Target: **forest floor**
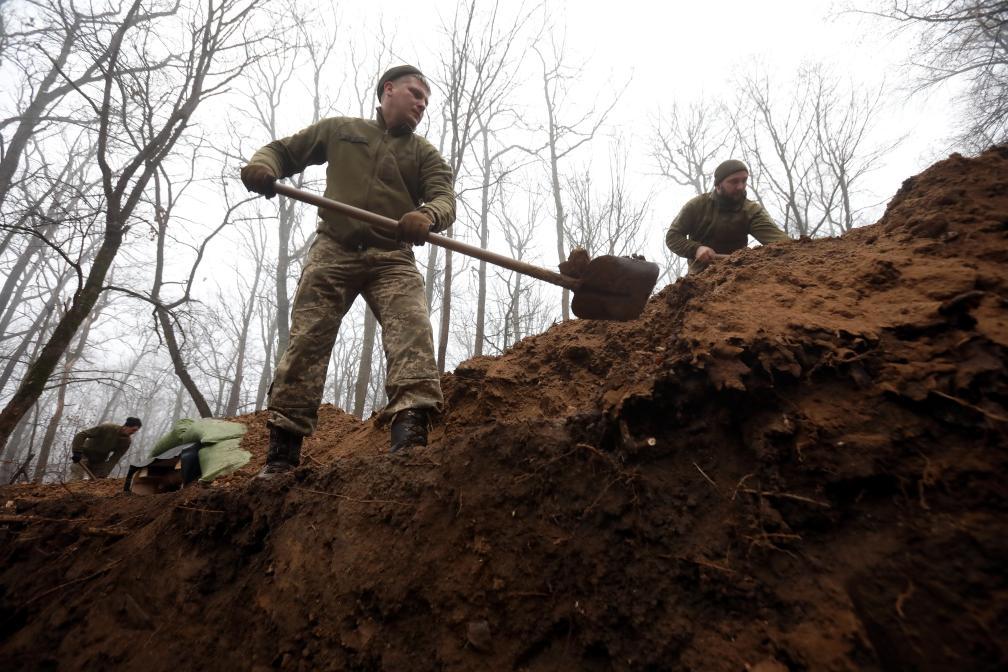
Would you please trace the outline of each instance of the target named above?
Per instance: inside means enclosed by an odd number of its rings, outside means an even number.
[[[261,415],[247,416],[252,464],[209,488],[148,497],[121,493],[122,481],[0,488],[0,665],[5,670],[576,670],[992,670],[1008,667],[1008,147],[970,159],[954,155],[905,182],[879,222],[838,238],[796,241],[747,250],[661,290],[633,323],[569,321],[520,342],[501,356],[473,358],[442,378],[448,407],[433,429],[430,448],[389,456],[386,431],[327,406],[296,474],[276,484],[251,479],[264,460],[266,437]]]

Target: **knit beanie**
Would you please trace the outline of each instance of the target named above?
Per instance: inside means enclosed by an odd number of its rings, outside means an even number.
[[[413,66],[404,64],[390,68],[382,75],[378,82],[376,93],[378,100],[381,101],[385,83],[393,81],[402,77],[412,75],[417,76],[423,80],[426,86],[425,77],[419,69]]]
[[[714,172],[714,186],[719,185],[723,179],[734,173],[741,171],[749,172],[748,167],[741,160],[731,159],[725,161],[718,165]]]

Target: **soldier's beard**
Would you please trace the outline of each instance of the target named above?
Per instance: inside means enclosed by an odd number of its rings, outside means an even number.
[[[731,204],[738,204],[743,202],[747,197],[747,190],[744,189],[731,196],[720,190],[717,191],[718,196],[725,202]]]

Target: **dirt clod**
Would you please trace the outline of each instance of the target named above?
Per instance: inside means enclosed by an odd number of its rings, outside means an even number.
[[[305,443],[305,459],[293,478],[277,485],[251,480],[264,461],[267,438],[262,415],[246,416],[252,464],[208,489],[144,497],[121,494],[121,481],[1,488],[5,514],[0,524],[0,659],[3,669],[117,669],[153,672],[191,669],[508,670],[996,670],[1008,668],[1008,485],[1008,228],[1008,149],[998,147],[972,160],[957,155],[904,182],[879,223],[838,238],[780,244],[746,251],[659,291],[640,319],[626,324],[573,320],[521,341],[502,356],[470,359],[442,379],[448,408],[432,429],[429,447],[400,460],[387,455],[388,432],[330,407],[322,408],[319,432]]]

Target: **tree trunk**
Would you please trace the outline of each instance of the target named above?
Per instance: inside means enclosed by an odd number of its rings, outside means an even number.
[[[214,416],[208,403],[189,373],[181,353],[171,322],[171,317],[167,310],[159,307],[155,310],[157,315],[171,359],[175,373],[193,401],[201,417],[207,418]]]
[[[41,444],[34,474],[32,480],[35,484],[43,482],[52,447],[65,407],[65,401],[66,393],[74,367],[83,354],[92,327],[107,302],[102,302],[86,322],[78,338],[77,343],[73,350],[67,354],[56,396],[56,403]]]
[[[291,303],[287,290],[287,283],[290,270],[290,241],[293,228],[294,213],[297,205],[295,201],[278,195],[279,203],[279,239],[275,283],[277,338],[277,360],[285,353],[289,340]]]
[[[28,452],[21,449],[21,441],[28,425],[31,424],[29,419],[26,415],[18,425],[11,437],[6,457],[0,461],[0,482],[8,482],[12,475],[19,467],[22,461],[21,454]]]
[[[51,450],[64,409],[67,384],[67,377],[65,374],[56,395],[56,401],[52,416],[47,426],[40,449],[38,458],[32,479],[32,483],[41,483],[45,475]]]
[[[247,333],[244,329],[238,345],[238,350],[235,363],[235,374],[231,386],[230,392],[222,414],[224,417],[233,417],[237,415],[240,402],[241,390],[243,383],[243,374],[246,344],[245,340]]]
[[[517,343],[521,339],[520,314],[522,276],[520,274],[516,274],[515,287],[515,298],[513,304],[513,323],[514,339],[513,343]]]
[[[362,420],[371,378],[374,346],[377,327],[377,320],[370,308],[365,308],[364,333],[362,339],[362,349],[359,368],[356,383],[354,389],[354,404],[353,413],[358,419]]]
[[[35,275],[42,260],[37,256],[38,246],[29,244],[27,248],[19,255],[13,266],[9,269],[8,274],[3,286],[0,290],[0,313],[4,313],[0,327],[0,334],[6,334],[9,323],[13,314],[13,310],[7,312],[8,305],[15,307],[19,304],[27,282],[18,284],[22,277],[29,278]],[[29,263],[32,263],[32,269],[26,273]]]
[[[256,296],[262,271],[262,264],[257,262],[253,282],[250,289],[249,298],[242,317],[242,325],[239,335],[235,366],[235,374],[228,400],[224,409],[223,416],[232,417],[238,414],[243,379],[248,336],[256,302]]]
[[[0,240],[0,255],[4,254],[10,246],[11,243],[16,233],[14,229],[10,229],[4,236],[2,240]]]
[[[23,295],[25,290],[28,286],[28,279],[34,277],[42,260],[37,260],[30,272],[24,275],[24,281],[17,285],[12,296],[9,301],[9,307],[0,318],[0,341],[15,336],[9,333],[9,328],[11,323],[14,319],[21,304]]]
[[[487,249],[489,233],[488,221],[489,215],[489,191],[492,164],[489,152],[489,141],[487,128],[483,125],[481,132],[483,143],[483,182],[481,190],[480,235],[480,245],[481,249]],[[485,337],[487,278],[487,262],[480,259],[478,269],[478,284],[477,307],[475,331],[474,356],[482,356]]]
[[[61,284],[60,283],[41,312],[37,315],[35,320],[25,336],[14,351],[9,355],[9,359],[4,369],[0,374],[0,390],[4,390],[17,365],[31,344],[35,343],[36,348],[29,360],[33,359],[41,346],[45,333],[51,320],[57,311],[59,304]],[[0,446],[0,453],[2,453],[2,446]]]
[[[74,335],[94,307],[102,290],[105,278],[122,242],[122,225],[118,222],[108,222],[103,242],[96,255],[83,287],[75,295],[69,309],[59,322],[36,360],[30,364],[21,384],[0,414],[0,448],[5,445],[18,421],[26,414],[39,397]]]
[[[438,247],[434,245],[429,245],[428,256],[425,275],[425,290],[428,309],[430,314],[433,310],[434,288],[437,269],[437,259]]]
[[[117,385],[99,417],[99,422],[104,422],[115,419],[112,414],[122,395],[122,387]],[[146,354],[147,341],[146,339],[140,352],[133,360],[128,369],[123,376],[122,383],[125,384],[134,374],[139,364],[143,359]]]
[[[182,416],[184,392],[185,392],[184,387],[179,386],[176,393],[168,429],[170,429]]]
[[[275,318],[269,322],[266,336],[263,342],[265,352],[263,366],[261,370],[259,382],[256,397],[255,410],[261,410],[264,406],[266,402],[266,398],[272,378],[273,370],[272,363],[273,349],[272,345],[275,339],[272,336],[276,323]]]
[[[201,417],[212,417],[212,413],[206,400],[188,371],[175,331],[170,310],[162,303],[161,292],[164,282],[165,258],[165,250],[168,225],[172,204],[169,200],[165,208],[162,197],[161,174],[156,172],[153,179],[155,212],[155,219],[157,226],[157,242],[154,275],[150,296],[155,307],[154,312],[173,366],[173,370],[183,386],[189,393]],[[171,305],[176,305],[185,300],[184,298]]]
[[[551,124],[550,151],[551,183],[554,202],[556,239],[558,258],[559,263],[566,261],[566,257],[564,241],[564,233],[565,215],[561,195],[561,189],[559,177],[558,159],[556,153],[556,147]],[[570,320],[569,306],[570,300],[568,288],[563,288],[561,303],[563,321]],[[550,108],[550,119],[552,124],[552,112]]]
[[[17,305],[24,290],[24,282],[18,289],[17,297],[12,300],[13,289],[21,277],[33,277],[41,264],[45,259],[45,254],[39,254],[47,251],[52,253],[42,238],[47,238],[56,230],[61,218],[80,203],[82,190],[71,189],[71,176],[77,172],[86,159],[78,154],[72,154],[65,166],[55,179],[62,185],[53,191],[50,202],[41,218],[43,224],[37,228],[37,235],[31,235],[26,245],[10,270],[3,287],[0,291],[0,313],[4,312],[9,304]],[[11,315],[9,311],[0,325],[0,334],[7,334],[7,325]],[[10,238],[16,231],[12,228],[4,245],[0,250],[0,254]],[[26,272],[29,262],[33,262],[31,270]],[[26,224],[27,215],[19,224]],[[83,184],[85,179],[81,178],[76,183]]]
[[[35,96],[24,111],[18,117],[18,125],[9,140],[0,161],[0,208],[2,206],[10,189],[12,179],[27,145],[47,107],[56,99],[51,90],[57,79],[63,77],[63,70],[75,40],[76,29],[79,24],[76,20],[74,26],[69,26],[59,52],[52,61],[52,67],[35,89]]]
[[[437,365],[439,373],[445,373],[446,354],[450,332],[452,279],[453,265],[453,254],[451,250],[446,250],[445,257],[444,278],[441,311],[441,319],[437,357]],[[448,237],[452,237],[453,226],[450,226],[443,234]]]

